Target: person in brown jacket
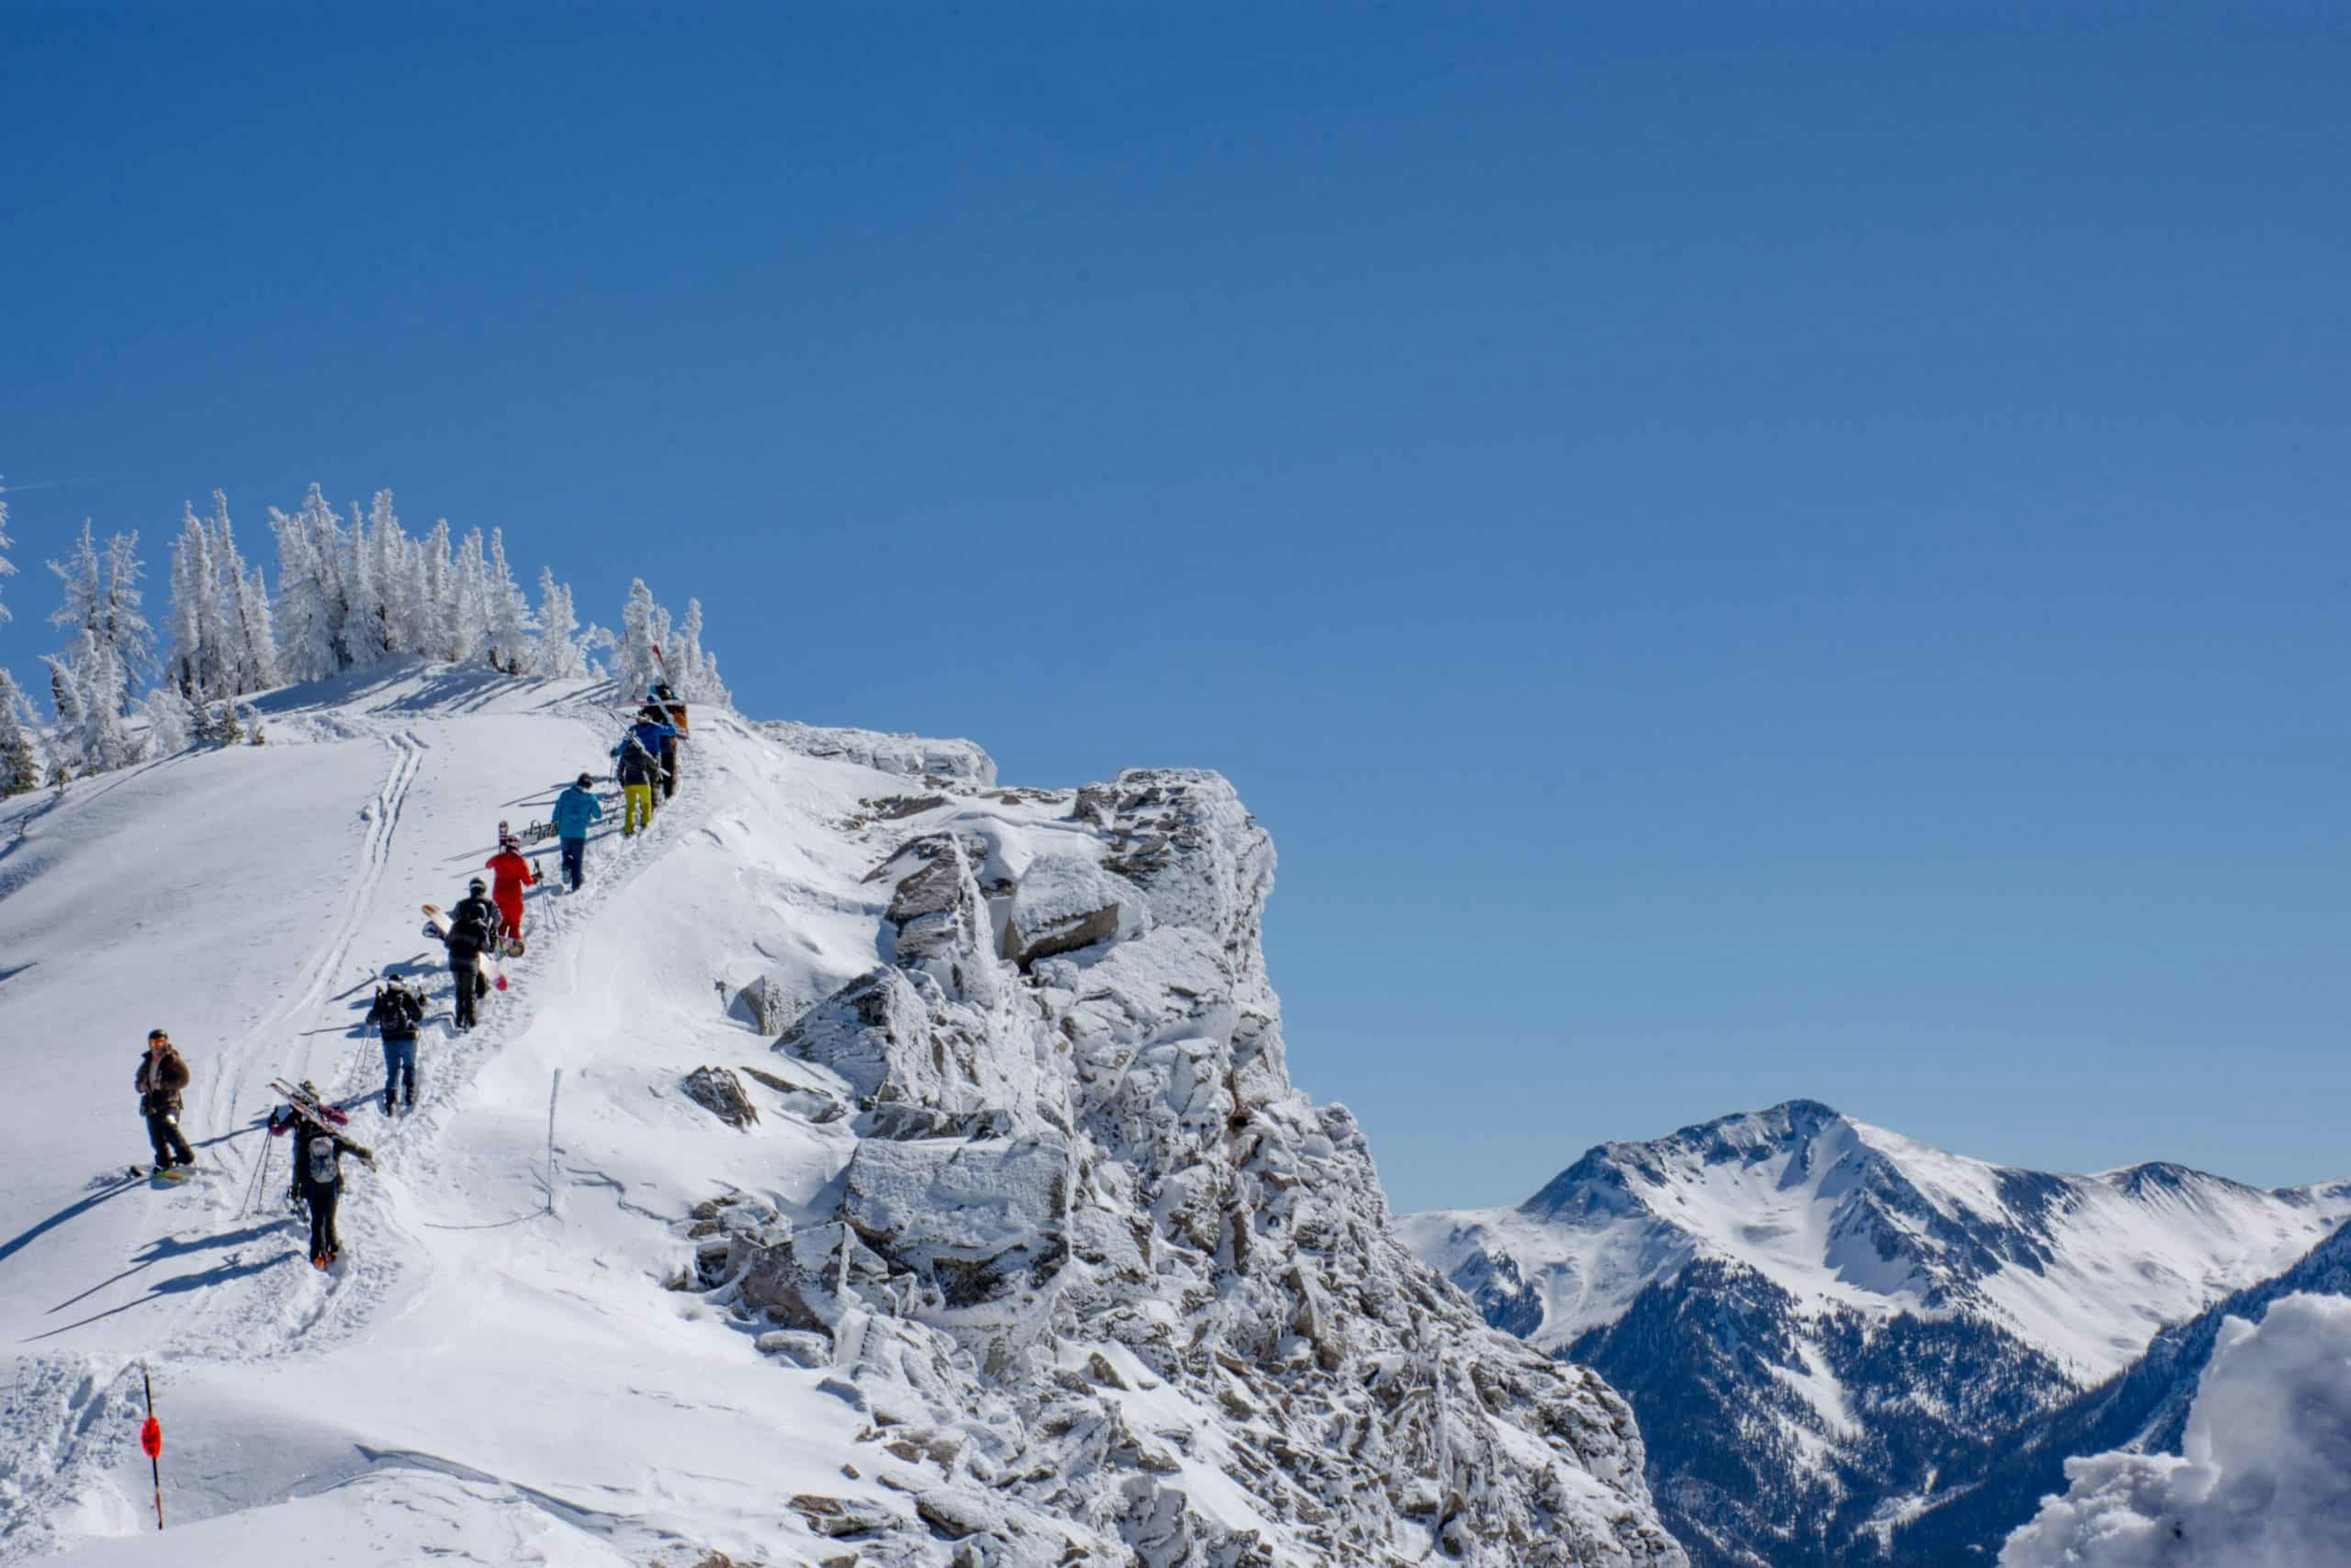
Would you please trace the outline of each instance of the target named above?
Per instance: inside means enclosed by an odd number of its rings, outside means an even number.
[[[176,1165],[193,1166],[196,1157],[175,1124],[181,1111],[183,1092],[190,1082],[190,1071],[163,1030],[156,1029],[150,1032],[147,1051],[141,1061],[134,1079],[152,1149],[156,1174],[168,1172]]]

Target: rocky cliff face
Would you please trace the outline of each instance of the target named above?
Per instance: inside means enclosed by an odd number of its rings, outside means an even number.
[[[860,1135],[829,1219],[795,1228],[756,1197],[726,1194],[697,1211],[695,1288],[771,1319],[763,1349],[836,1373],[827,1387],[867,1416],[872,1473],[906,1500],[902,1510],[808,1493],[792,1503],[852,1561],[897,1564],[1137,1563],[1155,1568],[1279,1563],[1679,1564],[1687,1561],[1652,1509],[1632,1411],[1600,1378],[1496,1332],[1396,1239],[1364,1136],[1343,1107],[1317,1107],[1290,1083],[1259,930],[1275,862],[1270,841],[1216,774],[1153,769],[1074,792],[994,791],[933,775],[942,795],[875,811],[876,883],[890,889],[880,967],[812,1007],[777,1040],[771,1085],[790,1114],[851,1119]]]

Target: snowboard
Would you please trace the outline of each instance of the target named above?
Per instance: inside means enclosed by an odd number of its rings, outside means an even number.
[[[436,905],[428,904],[422,906],[426,919],[425,934],[445,944],[451,929],[451,918]],[[477,955],[477,968],[500,992],[507,988],[507,979],[503,971],[491,964],[487,953]]]
[[[130,1179],[144,1179],[155,1182],[177,1185],[196,1176],[195,1167],[182,1166],[166,1169],[158,1169],[151,1166],[134,1165],[128,1167],[127,1175]]]

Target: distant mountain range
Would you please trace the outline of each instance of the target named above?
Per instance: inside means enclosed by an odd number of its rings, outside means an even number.
[[[2061,1488],[2063,1458],[2115,1447],[2179,1416],[2210,1345],[2210,1310],[2242,1292],[2271,1291],[2351,1214],[2351,1183],[2269,1192],[2167,1163],[2081,1177],[2012,1169],[1944,1153],[1805,1100],[1689,1127],[1662,1139],[1595,1147],[1518,1208],[1419,1214],[1402,1222],[1408,1242],[1472,1297],[1490,1322],[1600,1372],[1633,1403],[1648,1443],[1650,1479],[1662,1514],[1698,1563],[1760,1568],[1989,1561],[2043,1492]]]

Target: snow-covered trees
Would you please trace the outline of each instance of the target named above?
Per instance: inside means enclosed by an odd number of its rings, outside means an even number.
[[[528,637],[534,622],[527,601],[507,560],[501,529],[493,528],[489,537],[489,554],[483,591],[484,657],[493,668],[512,675],[526,673],[534,652]]]
[[[224,495],[215,490],[214,517],[208,523],[184,504],[183,528],[173,545],[170,577],[172,605],[165,626],[169,640],[164,679],[184,697],[198,705],[266,688],[277,683],[277,653],[267,590],[259,569],[248,570],[237,549]]]
[[[507,674],[568,679],[598,674],[596,653],[617,644],[611,632],[580,622],[571,589],[542,569],[535,610],[512,568],[501,529],[455,536],[444,518],[420,538],[405,532],[387,489],[341,516],[313,484],[294,513],[268,510],[278,554],[276,591],[239,552],[225,497],[215,490],[209,517],[185,503],[170,557],[170,597],[157,690],[140,695],[146,674],[158,667],[155,632],[142,614],[137,533],[116,535],[101,549],[87,522],[64,562],[52,562],[64,601],[50,621],[68,632],[68,644],[47,661],[54,726],[47,734],[36,727],[21,687],[0,673],[0,786],[23,787],[26,777],[72,778],[177,750],[193,740],[219,742],[237,720],[237,699],[288,681],[309,682],[406,655],[447,663],[481,662]],[[726,702],[715,659],[703,647],[700,603],[690,601],[674,646],[670,615],[638,580],[624,609],[616,676],[637,694],[665,679],[688,701]],[[0,492],[0,552],[11,544],[5,492]],[[0,580],[15,570],[0,553]]]
[[[700,644],[704,622],[699,600],[689,600],[685,618],[674,631],[669,612],[656,601],[643,579],[635,579],[624,605],[611,674],[623,694],[633,696],[664,681],[686,702],[726,706],[731,697],[719,676],[716,658]]]
[[[29,705],[10,672],[0,666],[0,799],[36,788],[44,777],[38,737]]]
[[[109,769],[136,759],[141,747],[125,720],[131,711],[132,685],[152,662],[152,632],[141,612],[136,533],[113,535],[101,559],[89,523],[86,521],[68,561],[47,563],[63,586],[63,601],[49,622],[68,632],[67,647],[47,659],[57,720],[55,742],[58,761],[78,773]]]

